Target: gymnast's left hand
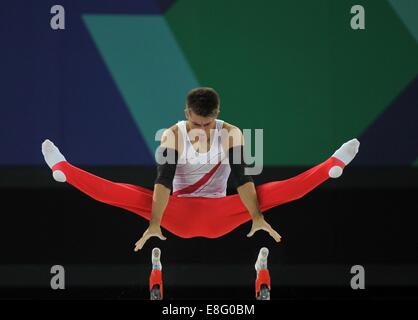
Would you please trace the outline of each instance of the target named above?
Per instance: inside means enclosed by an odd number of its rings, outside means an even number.
[[[146,241],[152,237],[157,237],[161,240],[166,240],[166,237],[162,234],[160,226],[156,224],[150,223],[150,225],[147,230],[143,233],[142,237],[136,242],[134,251],[136,252],[142,249],[142,248],[146,242]]]
[[[251,237],[255,234],[254,233],[260,230],[263,230],[269,233],[270,236],[273,237],[276,242],[280,242],[281,241],[281,237],[278,232],[277,232],[272,228],[270,224],[265,221],[263,215],[260,214],[255,217],[253,217],[252,222],[252,227],[250,231],[247,235],[247,237]]]

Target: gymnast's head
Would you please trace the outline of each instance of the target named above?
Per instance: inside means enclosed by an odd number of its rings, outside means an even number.
[[[199,129],[204,130],[206,134],[209,134],[210,130],[215,128],[215,119],[217,118],[220,111],[220,101],[218,93],[214,89],[207,87],[199,87],[190,91],[187,96],[186,101],[185,111],[185,115],[189,123],[190,129]]]

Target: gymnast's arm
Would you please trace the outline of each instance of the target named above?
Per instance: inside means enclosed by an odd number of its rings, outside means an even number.
[[[167,130],[164,133],[162,137],[161,144],[157,150],[156,154],[157,168],[157,177],[155,181],[154,188],[150,221],[149,226],[141,238],[136,244],[135,251],[141,250],[147,240],[152,237],[157,237],[163,240],[167,239],[162,234],[160,225],[163,215],[168,203],[176,168],[178,157],[178,153],[176,149],[175,140],[173,143],[173,133]]]
[[[251,237],[256,231],[261,230],[267,231],[278,243],[281,239],[281,237],[264,219],[264,217],[259,207],[259,203],[256,190],[255,185],[251,176],[245,174],[245,168],[243,147],[244,143],[243,137],[241,131],[235,127],[229,130],[229,145],[228,154],[231,171],[231,176],[236,186],[241,200],[252,217],[252,228],[247,236]]]

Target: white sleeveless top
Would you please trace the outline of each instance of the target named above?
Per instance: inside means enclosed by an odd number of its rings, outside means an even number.
[[[178,137],[183,139],[183,152],[179,156],[174,178],[173,183],[173,194],[182,197],[221,197],[226,196],[227,182],[231,170],[228,162],[220,163],[225,159],[226,155],[221,144],[220,130],[222,129],[224,121],[216,119],[216,127],[213,135],[212,144],[208,152],[204,153],[199,153],[194,148],[187,132],[186,121],[179,121],[177,125],[181,133]]]

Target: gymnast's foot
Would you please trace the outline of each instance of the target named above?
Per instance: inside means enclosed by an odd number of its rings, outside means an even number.
[[[267,269],[267,260],[269,252],[268,248],[264,247],[260,249],[259,254],[257,260],[255,264],[255,268],[257,273],[262,269]]]
[[[42,144],[42,153],[46,162],[51,169],[56,164],[63,161],[66,161],[65,157],[64,157],[56,146],[51,141],[47,139]],[[53,170],[53,177],[56,181],[60,182],[64,182],[66,181],[66,177],[64,173],[63,172],[59,170],[55,170],[54,172]]]
[[[348,165],[354,158],[358,152],[360,144],[360,143],[357,139],[353,139],[343,144],[332,156],[340,160],[346,165]],[[337,178],[342,175],[343,170],[344,169],[338,166],[334,166],[330,169],[329,174],[330,178]]]

